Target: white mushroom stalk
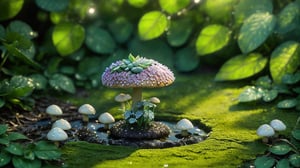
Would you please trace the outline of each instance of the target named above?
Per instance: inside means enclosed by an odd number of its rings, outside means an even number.
[[[181,136],[184,137],[189,136],[188,130],[193,129],[194,127],[190,120],[186,119],[184,119],[180,120],[176,125],[176,128],[180,130],[181,130]]]
[[[115,101],[121,103],[121,109],[124,113],[126,110],[125,102],[128,102],[132,97],[128,94],[121,93],[119,94],[115,97]]]
[[[57,116],[59,116],[63,114],[63,113],[60,107],[54,104],[49,106],[46,108],[46,113],[50,115],[51,121],[53,121],[57,120]]]
[[[82,118],[83,122],[87,122],[85,123],[89,122],[89,115],[94,115],[96,112],[95,108],[91,105],[89,104],[85,104],[81,106],[80,106],[78,110],[79,113],[82,114]]]

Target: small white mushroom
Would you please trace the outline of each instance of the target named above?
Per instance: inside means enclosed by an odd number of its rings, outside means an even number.
[[[92,105],[88,104],[83,104],[85,105],[80,106],[78,110],[79,113],[83,115],[82,116],[83,122],[88,122],[89,120],[88,114],[89,115],[93,115],[97,112],[96,111]]]
[[[60,120],[55,121],[52,126],[53,127],[51,128],[58,127],[64,130],[68,130],[71,129],[71,125],[67,120],[63,119],[58,119]]]
[[[275,132],[274,130],[271,126],[267,124],[264,124],[262,125],[258,128],[256,132],[258,136],[263,137],[262,141],[266,143],[268,142],[268,138],[273,136],[274,134],[275,136]]]
[[[286,126],[281,120],[275,119],[270,122],[270,126],[276,131],[284,131],[286,128]]]
[[[160,103],[160,99],[156,97],[151,97],[149,100],[151,103],[158,104]]]
[[[115,121],[114,117],[109,113],[107,112],[103,113],[99,116],[98,120],[100,120],[98,121],[104,124],[104,129],[108,130],[109,128],[109,124],[114,123]]]
[[[124,113],[126,109],[125,108],[125,102],[129,101],[132,97],[128,94],[121,93],[116,96],[115,97],[115,101],[121,103],[121,109]]]
[[[184,137],[189,135],[188,132],[188,130],[193,129],[191,128],[195,128],[194,127],[190,120],[186,119],[181,119],[178,123],[177,121],[176,128],[180,130],[181,130],[181,136],[182,136]]]
[[[59,116],[63,114],[63,113],[60,107],[54,104],[49,106],[46,108],[46,113],[50,115],[51,119],[51,121],[55,121],[57,118],[57,116]]]
[[[47,135],[47,139],[51,141],[55,141],[53,142],[57,145],[55,146],[59,146],[59,141],[63,141],[67,139],[68,137],[68,136],[64,130],[60,128],[56,127],[53,128],[49,131]]]

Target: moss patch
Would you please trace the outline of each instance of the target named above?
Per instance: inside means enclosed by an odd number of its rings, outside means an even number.
[[[213,82],[213,74],[207,75],[177,76],[175,83],[169,87],[156,89],[144,89],[144,97],[158,96],[162,102],[159,106],[155,114],[157,120],[170,120],[177,121],[182,118],[186,118],[203,122],[212,130],[210,137],[206,140],[200,143],[186,146],[162,149],[139,149],[127,147],[111,146],[106,146],[81,142],[77,142],[67,143],[63,149],[64,157],[67,163],[71,167],[129,167],[133,168],[138,167],[221,167],[237,167],[241,166],[242,162],[254,158],[258,154],[262,153],[267,148],[260,141],[256,133],[258,126],[264,123],[268,123],[273,119],[278,118],[287,124],[288,130],[284,133],[288,133],[293,127],[298,116],[297,112],[291,111],[284,111],[276,109],[272,104],[238,104],[237,99],[238,95],[243,89],[244,84],[239,84],[217,83]],[[112,89],[102,87],[98,90],[89,92],[89,98],[73,97],[67,99],[77,104],[89,103],[94,105],[99,114],[108,111],[118,118],[122,118],[122,114],[118,109],[120,105],[113,101],[115,95],[121,92],[130,93],[130,90]]]

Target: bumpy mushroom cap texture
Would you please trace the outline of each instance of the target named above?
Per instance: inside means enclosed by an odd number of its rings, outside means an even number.
[[[270,122],[270,126],[276,131],[284,131],[286,128],[286,126],[281,120],[275,119]]]
[[[129,55],[129,59],[125,59],[117,61],[113,63],[108,67],[107,67],[102,75],[102,85],[113,88],[133,88],[132,99],[133,103],[131,104],[133,105],[142,100],[142,88],[149,88],[164,87],[172,84],[175,79],[173,72],[169,68],[154,60],[141,57],[137,56],[136,58],[131,55]]]
[[[68,136],[64,130],[60,128],[56,127],[53,128],[49,131],[47,135],[47,139],[53,141],[63,141],[67,139],[68,137]]]
[[[71,129],[71,125],[67,120],[63,119],[58,119],[60,120],[55,121],[52,126],[53,127],[51,128],[58,127],[64,130],[68,130]]]
[[[257,130],[257,135],[263,137],[270,137],[274,135],[275,133],[274,129],[269,125],[268,124],[264,124],[260,126]]]

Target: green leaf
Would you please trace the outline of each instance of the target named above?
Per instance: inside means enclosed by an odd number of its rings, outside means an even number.
[[[175,67],[178,71],[183,72],[188,72],[196,69],[198,66],[200,62],[198,56],[197,58],[196,51],[193,49],[195,48],[187,47],[182,49],[181,49],[176,52],[175,57]]]
[[[1,135],[5,133],[6,133],[6,132],[8,128],[9,127],[5,124],[1,124],[0,127],[0,135]]]
[[[7,31],[19,33],[21,35],[22,35],[27,38],[30,39],[31,39],[35,37],[34,33],[35,34],[30,26],[26,23],[22,21],[18,20],[15,20],[11,22],[10,23],[7,28]]]
[[[236,4],[238,0],[208,0],[203,2],[200,6],[204,8],[205,15],[206,14],[214,21],[225,23],[227,23],[231,20],[232,16],[232,12],[235,4]]]
[[[295,84],[300,81],[300,72],[298,72],[294,74],[288,74],[290,73],[284,74],[284,76],[282,78],[282,83],[287,84]]]
[[[9,132],[8,134],[8,138],[10,141],[21,140],[28,139],[28,137],[20,133],[16,132]]]
[[[290,146],[290,145],[283,143],[279,143],[281,144],[276,144],[272,146],[268,149],[269,151],[276,155],[284,155],[291,151],[292,149]]]
[[[282,81],[282,77],[287,73],[294,73],[297,69],[300,64],[300,52],[299,48],[300,46],[298,42],[292,41],[288,41],[283,43],[274,50],[271,55],[270,64],[270,70],[272,77],[275,82],[279,83]]]
[[[299,16],[300,12],[298,3],[294,2],[293,2],[291,3],[290,3],[281,10],[277,17],[277,26],[276,31],[283,34],[284,33],[286,33],[296,28],[299,24]]]
[[[92,74],[101,72],[100,69],[101,71],[101,66],[100,61],[101,63],[101,58],[97,57],[87,57],[85,58],[79,63],[78,68],[78,73],[80,73],[82,75],[87,76],[92,75]]]
[[[263,97],[264,93],[264,90],[260,88],[252,87],[250,87],[248,88],[241,93],[238,98],[239,102],[250,102],[259,100]]]
[[[176,47],[185,44],[191,34],[193,30],[193,26],[194,26],[192,22],[189,18],[185,17],[185,18],[174,20],[171,22],[170,27],[166,34],[167,36],[166,35],[169,44],[172,46]]]
[[[0,154],[0,167],[2,167],[8,164],[11,160],[11,155],[3,151],[1,151]]]
[[[5,150],[6,151],[12,154],[21,156],[22,154],[23,156],[23,148],[21,144],[17,143],[10,143],[9,146],[8,146],[4,148]]]
[[[278,108],[287,109],[296,107],[298,101],[296,100],[298,99],[288,99],[280,101],[277,105]]]
[[[35,147],[34,150],[35,155],[40,159],[47,160],[51,160],[60,158],[61,154],[61,153],[57,147],[54,144],[47,141],[41,141],[37,142]]]
[[[131,35],[133,31],[133,26],[126,18],[122,17],[118,17],[118,18],[113,21],[113,22],[109,24],[109,28],[112,33],[115,40],[119,43],[123,43],[127,41]]]
[[[230,59],[224,64],[222,66],[217,74],[215,78],[216,81],[235,80],[242,79],[252,76],[262,71],[267,64],[267,58],[263,57],[261,54],[255,53],[251,53],[247,55],[239,55],[234,57]]]
[[[0,144],[7,146],[8,146],[10,142],[7,137],[7,135],[3,135],[5,136],[2,135],[1,139],[0,137]]]
[[[89,49],[96,53],[101,54],[109,54],[113,53],[114,49],[116,48],[116,44],[115,42],[109,33],[104,29],[100,28],[96,26],[91,26],[87,28],[87,33],[85,43]]]
[[[15,168],[41,168],[42,164],[41,160],[36,159],[34,160],[30,160],[20,157],[14,156],[12,160],[13,164]]]
[[[1,21],[13,18],[15,16],[20,12],[23,6],[24,0],[1,0],[0,3],[0,21]]]
[[[35,89],[40,90],[46,89],[48,81],[47,80],[43,75],[39,74],[33,74],[31,75],[30,76],[31,80],[32,79]]]
[[[281,159],[277,162],[276,167],[277,168],[290,168],[289,160],[285,158],[283,159]]]
[[[1,98],[0,99],[0,108],[4,107],[5,103],[5,100]]]
[[[300,155],[298,154],[294,154],[289,156],[289,161],[291,165],[296,167],[300,167]]]
[[[263,77],[259,77],[255,82],[255,85],[259,87],[265,88],[266,89],[270,89],[272,86],[272,81],[269,76],[261,76]]]
[[[271,157],[265,156],[260,156],[262,157],[257,157],[254,163],[255,167],[256,168],[271,168],[275,163],[275,159]]]
[[[138,24],[138,31],[139,35],[142,40],[148,40],[156,38],[163,34],[166,29],[167,29],[169,22],[165,14],[159,11],[152,11],[143,15]]]
[[[230,40],[230,36],[231,32],[227,27],[220,25],[209,25],[204,28],[201,31],[198,37],[197,38],[196,45],[197,51],[199,55],[204,55],[212,53],[217,51],[221,49],[228,44]]]
[[[292,134],[292,135],[296,140],[300,140],[300,129],[295,129],[291,132]]]
[[[265,90],[264,94],[263,95],[263,101],[268,102],[270,102],[274,100],[278,95],[278,91],[274,89],[270,90]]]
[[[244,20],[250,16],[255,13],[262,12],[267,12],[272,13],[273,9],[273,4],[272,0],[241,0],[243,1],[239,1],[239,2],[236,6],[234,12],[235,24],[238,26],[243,23]]]
[[[60,74],[54,74],[54,75],[50,77],[49,84],[55,89],[59,91],[61,90],[71,93],[75,93],[75,87],[73,81],[68,77],[64,75]]]
[[[173,14],[178,12],[189,5],[190,4],[190,0],[170,0],[172,1],[168,0],[159,0],[159,4],[163,10],[170,14]]]
[[[68,4],[69,4],[69,0],[35,0],[36,5],[42,9],[50,12],[54,12],[61,11],[67,8]]]
[[[25,97],[31,95],[34,89],[34,85],[32,80],[30,78],[18,75],[19,76],[13,76],[10,81],[10,86],[11,90],[8,96],[12,98]]]
[[[276,18],[271,14],[267,12],[263,12],[265,13],[256,13],[247,18],[243,24],[240,30],[240,32],[238,36],[238,44],[240,48],[243,53],[248,53],[254,50],[264,43],[264,42],[274,30],[276,23]]]
[[[0,26],[0,39],[4,39],[5,37],[5,32],[6,34],[5,30],[6,31],[4,27],[1,25]]]
[[[141,8],[145,6],[148,2],[148,0],[128,0],[128,3],[132,6],[139,8]]]
[[[65,56],[73,53],[80,48],[83,43],[85,36],[85,31],[84,29],[81,25],[72,23],[59,23],[61,24],[56,25],[53,31],[52,38],[53,43],[60,55]]]

